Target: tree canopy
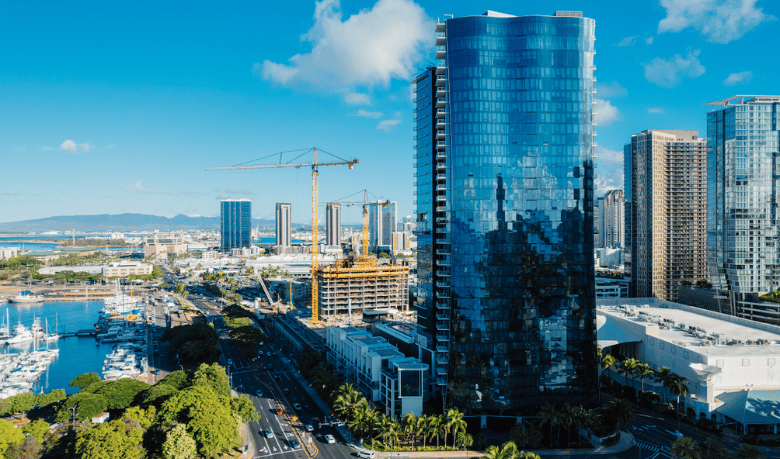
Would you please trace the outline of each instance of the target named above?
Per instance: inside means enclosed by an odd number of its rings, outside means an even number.
[[[75,444],[75,452],[78,457],[84,459],[141,459],[145,456],[142,444],[143,430],[140,426],[136,426],[131,422],[118,420],[104,423],[77,433]]]
[[[123,378],[107,383],[94,393],[104,396],[108,402],[108,409],[115,410],[123,410],[130,406],[138,394],[150,388],[149,384],[130,378]]]
[[[4,457],[4,455],[9,446],[15,444],[20,444],[25,440],[25,435],[21,429],[16,429],[12,423],[8,421],[0,419],[0,457]]]

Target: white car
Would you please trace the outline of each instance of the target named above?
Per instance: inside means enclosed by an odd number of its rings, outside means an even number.
[[[304,427],[307,432],[313,432],[314,430],[313,425],[309,424],[306,424]]]
[[[666,433],[679,438],[685,436],[680,432],[675,430],[673,431],[669,429],[666,429]]]
[[[326,442],[330,444],[332,444],[336,442],[335,438],[331,435],[329,434],[324,436]]]
[[[371,459],[375,459],[376,456],[374,452],[368,451],[360,451],[357,453],[357,457],[360,458]]]

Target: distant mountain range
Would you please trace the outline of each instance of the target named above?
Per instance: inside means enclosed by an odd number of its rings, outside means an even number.
[[[57,216],[39,219],[4,223],[0,223],[0,232],[33,232],[58,231],[69,232],[73,229],[77,232],[89,232],[112,231],[122,232],[159,230],[164,231],[189,230],[218,230],[220,223],[220,217],[189,216],[181,214],[171,218],[151,215],[132,213],[113,215],[108,214],[92,215]],[[272,220],[262,219],[252,219],[252,228],[258,225],[262,228],[274,227],[276,223]]]

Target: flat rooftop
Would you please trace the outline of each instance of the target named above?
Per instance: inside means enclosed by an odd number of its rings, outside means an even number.
[[[780,354],[780,327],[769,325],[676,303],[652,298],[620,298],[609,300],[610,305],[599,299],[598,313],[611,315],[647,328],[658,328],[657,338],[667,342],[680,343],[686,347],[699,348],[695,351],[710,354]]]

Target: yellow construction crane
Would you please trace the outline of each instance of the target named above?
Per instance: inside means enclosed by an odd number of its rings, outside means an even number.
[[[350,160],[343,160],[336,162],[318,162],[318,152],[316,146],[313,149],[313,160],[310,162],[286,163],[281,163],[282,154],[286,152],[278,153],[280,157],[280,163],[274,164],[246,165],[246,163],[234,166],[214,167],[205,168],[208,170],[238,170],[255,169],[278,168],[289,168],[312,167],[312,248],[311,252],[312,258],[311,267],[312,271],[312,288],[311,299],[312,321],[315,323],[319,322],[318,297],[318,288],[316,275],[318,268],[318,166],[324,166],[347,165],[351,170],[355,164],[360,164],[357,158]],[[307,150],[297,157],[299,157],[311,150]]]
[[[342,202],[338,201],[334,202],[320,203],[320,205],[331,205],[338,204],[344,206],[363,206],[362,217],[362,221],[363,225],[362,230],[362,256],[365,260],[368,256],[368,214],[367,189],[363,190],[364,198],[363,202]],[[378,201],[378,204],[384,207],[389,203],[387,202]]]

